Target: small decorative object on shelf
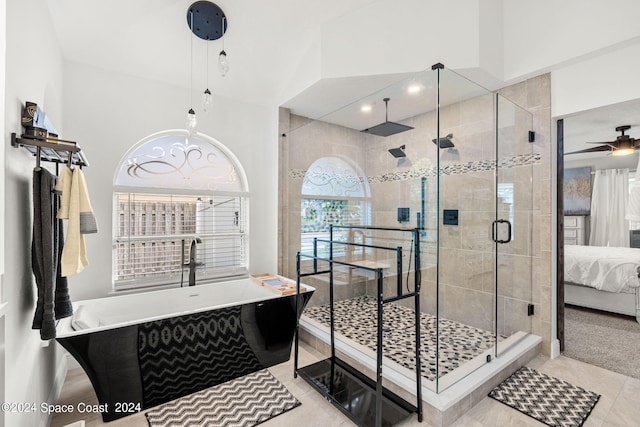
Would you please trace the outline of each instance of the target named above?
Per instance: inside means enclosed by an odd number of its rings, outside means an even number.
[[[45,161],[59,163],[66,163],[70,165],[88,166],[89,164],[84,154],[74,141],[59,139],[58,134],[53,132],[53,127],[37,104],[32,102],[27,102],[22,111],[22,116],[21,121],[24,128],[24,133],[18,138],[15,132],[11,134],[11,145],[15,147],[24,147],[36,157],[36,168],[40,168],[40,161]]]
[[[44,114],[38,107],[36,103],[31,102],[27,101],[22,111],[22,117],[21,122],[24,127],[44,127]]]
[[[260,274],[251,275],[252,279],[260,285],[273,292],[282,295],[288,295],[296,293],[296,282],[281,276],[267,273],[262,273]],[[307,289],[304,285],[300,285],[300,293],[304,293]]]
[[[48,134],[47,130],[43,128],[31,126],[25,126],[25,131],[23,135],[21,135],[25,138],[38,138],[42,139],[43,138],[47,138]]]

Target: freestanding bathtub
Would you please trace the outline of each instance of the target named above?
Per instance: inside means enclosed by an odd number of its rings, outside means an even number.
[[[74,316],[60,321],[57,327],[57,340],[81,365],[91,381],[102,409],[103,421],[110,421],[288,360],[290,356],[296,322],[315,289],[304,284],[305,292],[300,294],[296,313],[296,295],[280,296],[249,279],[245,279],[181,288],[74,302]]]

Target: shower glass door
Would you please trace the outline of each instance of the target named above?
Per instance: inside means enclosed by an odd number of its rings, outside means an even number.
[[[531,114],[504,97],[486,89],[448,69],[436,68],[439,95],[436,121],[437,177],[437,319],[437,364],[436,389],[440,392],[501,354],[531,331],[532,271],[532,226],[541,217],[533,212],[532,187],[533,166],[536,161],[533,151],[534,144],[528,141],[533,122]]]
[[[533,259],[532,231],[535,221],[540,221],[540,215],[534,215],[532,192],[533,170],[536,159],[533,149],[535,145],[529,132],[533,130],[531,114],[503,96],[495,94],[496,112],[496,159],[495,220],[492,231],[495,237],[496,272],[495,279],[496,306],[495,311],[497,316],[496,329],[497,342],[496,355],[498,356],[526,334],[531,332],[532,324],[532,263]]]
[[[496,249],[491,237],[491,227],[495,219],[495,181],[496,147],[495,94],[452,71],[445,68],[435,70],[439,75],[439,104],[436,130],[438,182],[438,275],[437,279],[438,317],[438,366],[437,391],[440,392],[487,363],[487,356],[495,357],[496,321],[495,310],[496,292],[495,281]]]

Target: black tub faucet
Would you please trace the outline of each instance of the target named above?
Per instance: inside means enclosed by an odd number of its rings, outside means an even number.
[[[199,237],[195,237],[191,242],[190,247],[189,258],[189,262],[187,263],[184,262],[184,239],[183,241],[182,248],[183,246],[182,263],[183,267],[189,267],[189,286],[196,286],[196,267],[202,264],[200,263],[196,263],[196,244],[203,243]],[[181,281],[181,288],[182,286],[182,279]]]
[[[192,241],[190,246],[189,267],[189,286],[195,286],[196,282],[196,266],[201,264],[196,264],[196,244],[202,243],[201,238],[195,237]]]

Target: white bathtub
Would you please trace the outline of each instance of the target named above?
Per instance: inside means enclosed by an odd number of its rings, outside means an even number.
[[[281,296],[261,286],[253,279],[247,278],[237,280],[205,284],[201,284],[196,286],[130,294],[74,302],[74,316],[60,320],[57,326],[57,337],[61,338],[76,335],[103,330],[111,329],[144,322],[237,305],[272,299],[281,298]],[[300,285],[304,290],[314,291],[313,287],[306,285]]]
[[[57,340],[82,366],[92,383],[100,404],[109,409],[101,413],[105,422],[129,415],[119,410],[123,401],[131,404],[127,407],[138,411],[289,360],[296,325],[306,304],[313,294],[314,288],[304,285],[305,293],[282,296],[263,287],[251,278],[172,289],[74,302],[74,316],[60,321],[57,327]]]

